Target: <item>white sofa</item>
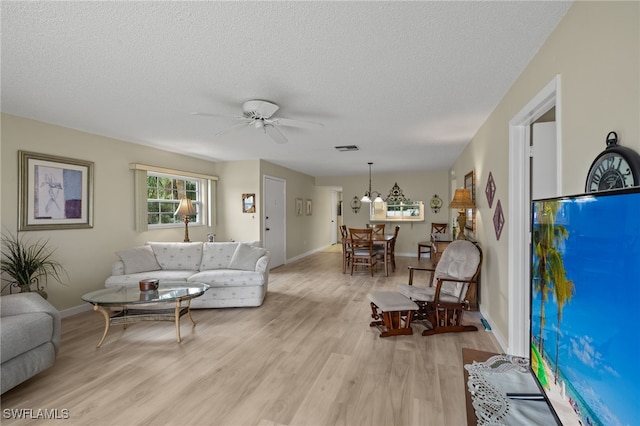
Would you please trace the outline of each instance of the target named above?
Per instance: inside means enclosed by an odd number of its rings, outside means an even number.
[[[260,247],[260,242],[243,243],[235,242],[224,242],[204,243],[200,242],[182,243],[170,243],[150,242],[143,246],[117,252],[116,255],[121,259],[112,266],[112,274],[105,282],[106,287],[124,286],[136,288],[141,279],[159,279],[161,286],[163,281],[193,281],[207,284],[211,287],[205,294],[191,301],[191,308],[215,308],[261,306],[267,293],[270,255],[268,251]]]

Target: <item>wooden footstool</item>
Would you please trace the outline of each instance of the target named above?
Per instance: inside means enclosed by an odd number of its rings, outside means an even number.
[[[418,305],[400,293],[384,291],[371,292],[368,296],[371,302],[372,314],[372,318],[377,321],[370,322],[370,326],[378,326],[381,330],[380,337],[386,337],[398,335],[409,335],[413,334],[411,323],[414,311],[418,310]]]

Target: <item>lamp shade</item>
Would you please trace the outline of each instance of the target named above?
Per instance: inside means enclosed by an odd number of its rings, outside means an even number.
[[[470,193],[468,189],[461,188],[455,190],[454,198],[450,203],[448,207],[452,209],[472,209],[476,207],[471,197]]]
[[[194,206],[190,199],[183,197],[181,200],[179,205],[174,215],[183,216],[191,216],[196,214],[196,211]]]

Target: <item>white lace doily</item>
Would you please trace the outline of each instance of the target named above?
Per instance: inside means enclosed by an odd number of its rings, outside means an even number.
[[[464,366],[469,375],[468,382],[468,388],[472,396],[472,403],[478,422],[478,426],[509,425],[515,425],[530,424],[531,420],[539,424],[555,424],[551,410],[541,408],[547,408],[542,401],[512,400],[507,397],[507,393],[539,393],[539,389],[530,373],[528,359],[509,355],[496,355],[483,362],[475,362]],[[548,419],[552,423],[544,423]]]

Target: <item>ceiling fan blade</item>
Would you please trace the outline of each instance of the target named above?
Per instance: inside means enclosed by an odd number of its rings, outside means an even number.
[[[292,119],[282,118],[275,118],[271,120],[274,124],[279,125],[295,127],[304,128],[321,128],[325,126],[320,123],[305,121]]]
[[[238,123],[222,131],[215,134],[214,136],[216,137],[225,134],[242,127],[248,126],[252,124],[252,120],[246,120],[246,121]]]
[[[246,119],[246,117],[242,116],[235,116],[219,114],[212,113],[192,112],[191,115],[201,116],[214,117],[226,118],[233,119]]]
[[[267,125],[264,125],[264,129],[265,133],[271,137],[276,143],[281,144],[286,143],[289,141],[288,140],[277,127],[274,126],[269,124],[265,124]]]

